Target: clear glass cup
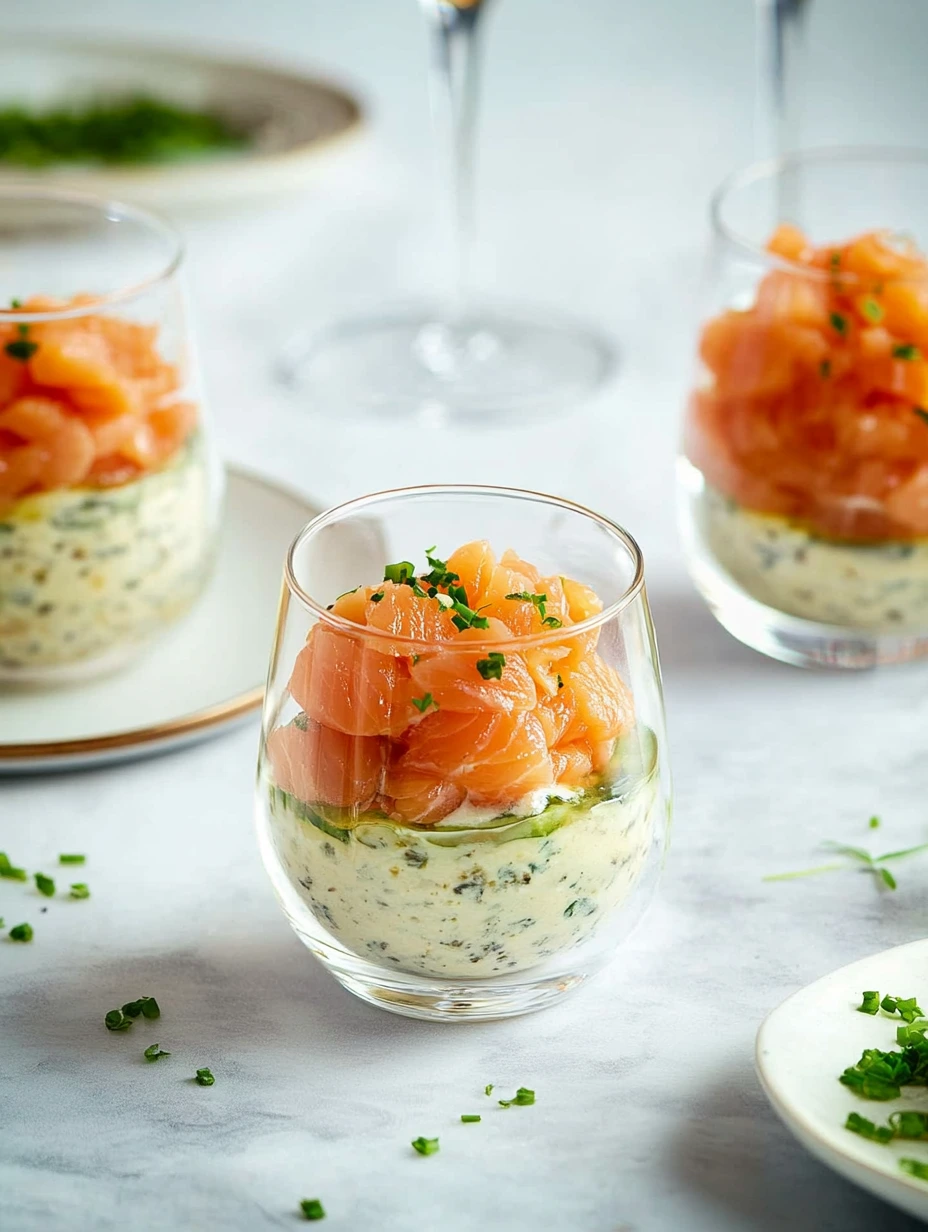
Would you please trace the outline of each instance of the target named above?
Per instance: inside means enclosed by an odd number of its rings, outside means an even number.
[[[479,37],[491,0],[420,0],[432,43],[432,112],[449,199],[447,213],[453,240],[453,272],[448,287],[430,303],[386,307],[359,318],[342,321],[297,337],[287,350],[279,371],[286,382],[301,392],[314,408],[333,414],[370,413],[391,416],[418,413],[475,419],[533,415],[566,408],[585,398],[611,374],[615,362],[611,344],[599,333],[560,313],[487,304],[474,297],[470,273],[474,226],[474,161],[478,83]]]
[[[693,579],[720,622],[743,642],[771,656],[800,665],[858,668],[913,659],[928,651],[928,415],[928,267],[912,243],[928,233],[928,154],[916,150],[848,150],[811,152],[752,167],[726,181],[712,203],[713,234],[697,382],[689,399],[679,471],[683,538]],[[788,223],[766,247],[781,220],[785,184],[792,206]]]
[[[76,194],[10,187],[0,190],[0,426],[0,683],[54,684],[103,673],[130,661],[191,607],[210,576],[221,502],[222,470],[210,444],[179,278],[183,247],[173,227],[140,209]]]
[[[290,549],[266,698],[257,787],[257,816],[261,853],[283,910],[299,937],[342,984],[361,998],[399,1014],[437,1020],[499,1018],[543,1008],[606,964],[649,901],[661,867],[670,819],[670,790],[659,667],[639,548],[621,527],[569,501],[512,489],[434,486],[380,493],[349,502],[313,520]],[[471,628],[421,581],[421,599],[380,583],[386,562],[406,559],[416,545],[435,543],[445,550],[477,538],[463,555],[485,563],[455,570],[471,602],[486,611],[506,610],[526,633],[513,633],[494,617],[476,617]],[[517,549],[546,580],[509,554],[495,570],[482,541]]]

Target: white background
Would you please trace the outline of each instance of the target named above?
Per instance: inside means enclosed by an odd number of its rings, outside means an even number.
[[[708,616],[684,575],[673,525],[672,457],[696,328],[707,196],[719,178],[752,155],[753,33],[749,0],[504,0],[489,17],[482,138],[480,281],[490,290],[584,314],[615,334],[623,353],[620,376],[591,406],[542,425],[468,432],[332,420],[292,401],[272,381],[272,359],[296,323],[434,285],[441,273],[434,222],[423,30],[412,0],[264,0],[263,4],[117,0],[81,8],[82,30],[229,49],[315,67],[353,84],[371,107],[368,133],[328,161],[312,193],[263,208],[180,220],[190,242],[189,277],[208,387],[224,453],[287,481],[323,502],[410,481],[481,481],[528,485],[581,499],[625,523],[644,545],[664,664],[677,795],[675,840],[660,901],[605,977],[548,1014],[501,1025],[452,1029],[397,1020],[353,1001],[313,964],[275,908],[250,832],[255,725],[194,750],[134,766],[2,786],[0,845],[29,867],[47,866],[59,850],[87,850],[91,901],[48,909],[17,884],[0,882],[0,916],[35,916],[33,946],[0,946],[0,1226],[4,1231],[293,1227],[299,1197],[322,1196],[332,1229],[701,1232],[907,1228],[915,1225],[818,1167],[778,1126],[752,1076],[752,1040],[761,1017],[791,990],[837,965],[925,933],[928,860],[901,866],[895,895],[852,873],[785,884],[762,883],[764,873],[816,863],[822,839],[867,842],[866,817],[884,815],[878,846],[899,847],[927,839],[926,672],[919,668],[857,678],[806,674],[765,661],[731,641]],[[806,138],[811,142],[925,142],[928,8],[915,0],[814,0]],[[140,993],[156,993],[165,1013],[157,1028],[110,1036],[100,1025],[106,1009]],[[459,1113],[479,1110],[487,1082],[535,1087],[539,1103],[460,1127]],[[78,12],[65,0],[27,7],[3,2],[2,24],[75,30]],[[441,1136],[442,1154],[420,1160],[407,1145],[418,1134]],[[157,1040],[176,1055],[154,1067],[140,1063],[143,1044]],[[182,1080],[201,1064],[213,1067],[217,1085],[205,1091]],[[928,973],[913,971],[912,988],[891,991],[928,995]]]

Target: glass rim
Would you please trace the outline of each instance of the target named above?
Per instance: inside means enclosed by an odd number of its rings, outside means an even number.
[[[573,501],[541,492],[504,486],[463,484],[431,484],[382,490],[344,502],[330,508],[308,522],[295,536],[285,557],[284,580],[290,594],[321,621],[338,631],[374,642],[383,641],[404,646],[434,649],[448,644],[359,625],[334,613],[314,599],[298,582],[294,566],[294,555],[306,541],[327,527],[341,521],[346,513],[353,513],[388,499],[411,496],[477,496],[507,498],[550,505],[584,517],[599,525],[624,547],[631,559],[634,569],[632,580],[619,597],[599,613],[573,625],[532,634],[517,635],[505,640],[475,639],[466,641],[468,650],[499,649],[500,645],[531,648],[563,641],[566,635],[572,638],[597,629],[616,617],[642,592],[644,585],[644,556],[635,538],[619,524]]]
[[[37,202],[79,207],[95,212],[106,221],[132,221],[166,241],[169,246],[169,255],[158,271],[139,282],[94,297],[92,302],[66,308],[40,311],[0,308],[0,323],[46,322],[79,318],[109,306],[133,300],[171,278],[180,266],[185,253],[185,246],[179,230],[164,217],[145,208],[116,199],[70,189],[48,189],[29,183],[0,186],[0,207],[6,201]]]
[[[725,205],[738,192],[766,180],[772,182],[789,172],[812,166],[867,164],[920,166],[928,173],[928,148],[876,146],[819,147],[785,154],[781,156],[751,163],[734,171],[723,180],[710,198],[709,216],[714,236],[730,247],[749,257],[756,263],[816,281],[829,281],[835,276],[832,270],[812,267],[771,252],[762,244],[750,239],[728,224],[724,217]],[[884,277],[880,281],[893,285],[924,284],[928,276],[916,277]],[[870,284],[874,279],[843,271],[841,277],[850,281]]]

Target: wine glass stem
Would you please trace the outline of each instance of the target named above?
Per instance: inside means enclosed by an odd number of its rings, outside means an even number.
[[[805,24],[811,0],[756,0],[757,26],[757,59],[756,152],[758,158],[780,157],[799,147],[805,41]],[[785,176],[779,211],[781,217],[788,216],[795,206],[792,187]]]
[[[452,239],[452,268],[447,310],[452,321],[462,316],[468,299],[470,283],[470,265],[474,231],[475,144],[479,67],[478,31],[487,0],[454,4],[444,0],[421,0],[429,23],[432,46],[430,82],[433,118],[437,141],[448,169],[444,171],[450,195],[449,210]]]

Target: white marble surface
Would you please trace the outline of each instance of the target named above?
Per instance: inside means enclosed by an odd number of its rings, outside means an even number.
[[[486,286],[589,313],[621,339],[621,376],[589,409],[539,428],[475,433],[334,423],[290,403],[270,379],[270,360],[296,315],[323,319],[344,306],[427,286],[434,273],[422,37],[413,0],[199,0],[99,0],[81,12],[84,29],[224,44],[325,66],[359,85],[370,100],[374,125],[363,140],[337,157],[313,194],[260,212],[184,220],[204,364],[225,450],[326,501],[416,478],[523,483],[584,499],[625,522],[644,543],[662,646],[678,796],[675,839],[660,900],[608,974],[548,1014],[498,1025],[446,1028],[399,1020],[353,1001],[314,964],[279,914],[255,852],[250,805],[256,727],[160,760],[103,771],[1,785],[0,846],[31,867],[49,867],[59,850],[86,850],[91,901],[44,903],[19,884],[0,882],[0,916],[35,922],[32,946],[0,945],[0,1228],[10,1232],[297,1227],[297,1200],[320,1195],[336,1229],[693,1232],[891,1230],[916,1226],[813,1163],[774,1120],[752,1073],[752,1042],[759,1019],[787,993],[837,965],[925,933],[926,861],[903,866],[895,895],[854,874],[783,884],[762,883],[764,873],[811,863],[822,839],[866,840],[866,817],[883,813],[881,841],[895,847],[926,839],[926,670],[853,677],[809,675],[765,661],[729,640],[700,605],[682,571],[672,520],[672,454],[693,337],[706,196],[716,179],[751,154],[752,33],[749,1],[505,0],[493,17],[488,47],[481,265]],[[814,140],[924,140],[928,19],[918,0],[815,0],[813,19],[815,82],[807,130]],[[165,1012],[158,1027],[112,1036],[101,1025],[105,1010],[143,992],[156,994]],[[539,1103],[461,1127],[459,1113],[481,1109],[484,1083],[534,1086]],[[3,21],[75,27],[70,0],[48,0],[27,10],[6,1]],[[441,1136],[441,1154],[423,1160],[407,1145],[418,1134]],[[203,1090],[186,1080],[202,1064],[215,1070],[216,1086]],[[153,1067],[139,1055],[154,1040],[175,1055]]]

